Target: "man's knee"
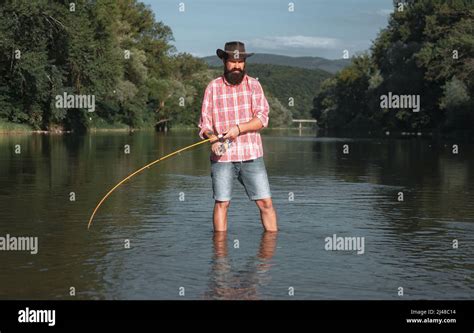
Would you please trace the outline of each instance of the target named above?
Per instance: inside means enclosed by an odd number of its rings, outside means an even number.
[[[256,203],[259,208],[262,212],[272,211],[273,209],[272,199],[270,198],[264,198],[266,199],[262,199],[256,200]]]
[[[216,200],[215,202],[215,206],[220,209],[227,209],[229,207],[230,203],[230,201],[220,201]]]

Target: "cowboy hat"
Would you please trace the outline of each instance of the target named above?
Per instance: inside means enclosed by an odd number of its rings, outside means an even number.
[[[227,59],[229,58],[237,60],[244,60],[249,57],[253,55],[255,53],[247,53],[245,50],[245,44],[239,41],[232,41],[225,43],[225,45],[224,50],[220,49],[217,49],[216,52],[217,56],[222,59]]]

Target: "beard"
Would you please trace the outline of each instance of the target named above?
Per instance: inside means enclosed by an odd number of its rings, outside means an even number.
[[[243,70],[237,69],[231,70],[233,71],[228,71],[227,68],[225,68],[224,75],[227,81],[232,85],[239,85],[242,81],[246,73],[245,67]]]

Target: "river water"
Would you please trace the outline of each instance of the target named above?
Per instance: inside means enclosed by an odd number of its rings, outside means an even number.
[[[25,251],[0,251],[0,299],[472,299],[474,295],[474,151],[472,143],[435,140],[423,137],[401,138],[351,138],[323,136],[310,132],[267,130],[263,133],[265,159],[280,229],[276,234],[263,232],[257,207],[247,197],[243,188],[236,182],[229,214],[228,234],[214,234],[212,230],[212,211],[213,205],[208,145],[204,144],[158,164],[127,182],[114,192],[98,211],[91,229],[87,231],[87,222],[97,202],[113,185],[138,168],[166,154],[199,140],[195,131],[176,130],[167,133],[137,132],[132,134],[109,132],[80,135],[0,135],[0,237],[38,237],[38,254]],[[328,238],[357,237],[364,242],[363,254],[353,250],[327,251]],[[452,153],[456,143],[459,152]],[[70,295],[73,286],[76,296]]]

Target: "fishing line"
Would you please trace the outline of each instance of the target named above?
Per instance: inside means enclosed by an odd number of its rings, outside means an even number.
[[[99,208],[108,197],[121,185],[134,176],[145,170],[149,168],[155,164],[175,155],[209,141],[211,140],[209,138],[201,141],[175,151],[152,162],[137,170],[129,175],[118,183],[112,188],[108,191],[106,195],[101,199],[95,208],[89,220],[88,226],[87,228],[89,229],[92,223],[94,217]]]

